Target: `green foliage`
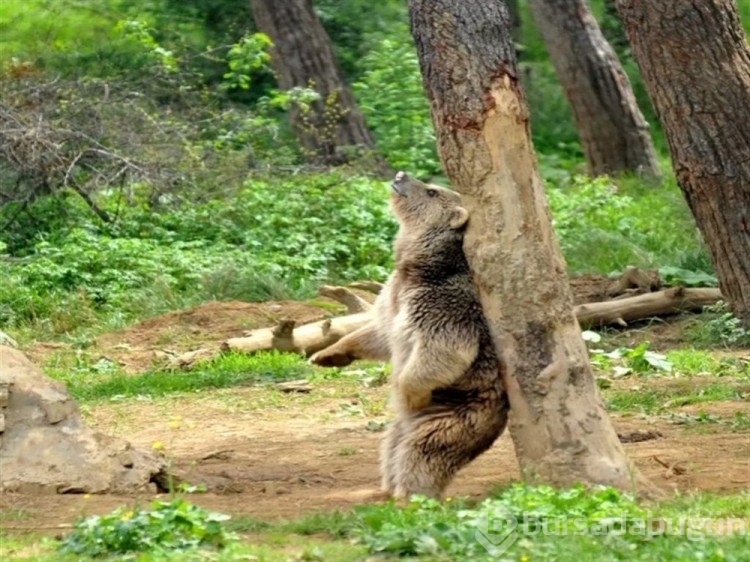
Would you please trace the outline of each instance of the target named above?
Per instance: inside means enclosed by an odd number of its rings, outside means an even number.
[[[675,184],[669,182],[658,188],[644,187],[635,180],[624,178],[614,181],[606,177],[591,179],[585,176],[574,175],[568,180],[549,186],[547,193],[553,217],[553,223],[569,267],[574,272],[590,272],[615,273],[630,265],[646,268],[664,266],[703,268],[703,274],[711,274],[710,261],[698,258],[707,254],[691,215]]]
[[[77,521],[72,532],[60,543],[60,553],[94,557],[152,551],[160,552],[185,550],[203,547],[223,547],[236,538],[223,529],[223,525],[230,517],[226,515],[207,511],[180,498],[175,498],[170,501],[155,500],[148,509],[129,509],[121,507],[104,516],[91,516]]]
[[[668,266],[659,268],[659,274],[665,284],[674,286],[697,287],[718,287],[718,280],[715,275],[707,273],[704,271],[695,271],[682,268]]]
[[[260,33],[256,33],[251,35],[243,37],[241,41],[232,46],[227,55],[229,70],[223,77],[228,85],[247,90],[250,86],[252,75],[258,71],[267,68],[270,62],[270,57],[268,50],[273,44],[267,35]]]
[[[403,510],[391,506],[367,506],[358,510],[364,527],[358,535],[372,552],[409,556],[421,555],[448,556],[452,559],[491,559],[491,556],[476,538],[477,529],[487,528],[488,521],[505,521],[514,517],[521,526],[518,530],[519,534],[532,533],[531,520],[541,518],[552,520],[567,518],[571,520],[582,519],[590,526],[601,519],[623,515],[639,515],[643,513],[630,498],[611,488],[600,488],[591,492],[580,486],[565,490],[557,490],[546,486],[532,487],[522,484],[515,484],[495,498],[488,499],[471,509],[416,496]]]
[[[155,214],[146,205],[122,209],[118,224],[94,226],[73,206],[67,209],[78,223],[68,230],[58,227],[34,242],[21,260],[0,260],[0,325],[15,326],[30,322],[44,322],[50,332],[61,333],[87,326],[99,315],[123,315],[131,318],[158,313],[207,300],[238,299],[254,301],[310,295],[322,281],[345,281],[366,278],[383,280],[391,267],[391,246],[396,226],[386,206],[386,190],[381,183],[339,172],[325,175],[298,175],[285,178],[248,180],[240,192],[201,204],[179,205]],[[105,210],[122,206],[118,195],[101,199]],[[41,200],[39,208],[46,213],[47,201]]]
[[[697,375],[728,376],[750,376],[750,366],[747,362],[735,357],[719,357],[707,351],[687,347],[668,351],[667,360],[673,365],[675,374],[692,376]]]
[[[689,384],[682,384],[667,388],[649,389],[639,388],[634,391],[615,391],[607,398],[607,409],[613,411],[623,411],[640,412],[648,414],[668,411],[670,408],[716,401],[745,401],[750,394],[750,386],[746,383],[714,383],[696,388]]]
[[[147,62],[158,66],[161,71],[168,73],[174,73],[178,71],[178,62],[173,52],[161,46],[154,37],[153,30],[149,29],[148,25],[142,21],[138,20],[122,20],[116,25],[115,30],[141,47]]]
[[[425,96],[415,48],[405,25],[397,25],[388,37],[384,38],[368,53],[361,60],[362,75],[353,88],[365,117],[377,140],[378,148],[393,168],[407,170],[413,175],[426,179],[440,174],[440,163],[436,151],[435,136],[430,115],[429,105]]]
[[[600,487],[588,489],[581,486],[560,490],[544,486],[534,487],[516,484],[471,508],[417,497],[401,510],[391,504],[365,506],[356,510],[360,518],[355,533],[372,553],[433,560],[574,560],[588,561],[613,560],[716,560],[748,560],[743,554],[750,542],[747,536],[714,537],[699,526],[684,529],[682,533],[665,532],[668,524],[678,528],[682,512],[668,505],[660,506],[655,514],[636,504],[632,498],[614,489]],[[494,553],[487,550],[477,538],[489,529],[504,539],[515,531],[518,538],[510,544],[506,552]],[[743,517],[741,499],[728,505],[724,516]],[[706,515],[706,511],[693,509],[692,514]],[[650,526],[660,521],[661,529]]]
[[[305,377],[313,372],[313,368],[302,359],[294,354],[273,351],[249,356],[245,354],[225,354],[214,360],[197,364],[187,377],[184,372],[155,370],[138,375],[131,375],[123,373],[113,365],[99,361],[93,364],[81,364],[70,370],[64,368],[46,369],[50,375],[67,383],[72,395],[78,399],[88,401],[112,399],[119,400],[127,397],[142,396],[156,397],[181,392],[194,392],[209,389],[223,388],[267,382],[277,382]]]
[[[601,350],[591,350],[591,363],[601,370],[613,372],[617,378],[631,373],[644,374],[658,372],[671,373],[673,365],[667,359],[665,355],[649,350],[650,344],[647,340],[632,348],[620,347],[610,352],[605,352]]]
[[[750,330],[730,311],[727,303],[721,301],[715,305],[705,307],[705,313],[712,316],[710,319],[694,324],[688,332],[688,337],[694,345],[709,346],[742,347],[750,346]]]

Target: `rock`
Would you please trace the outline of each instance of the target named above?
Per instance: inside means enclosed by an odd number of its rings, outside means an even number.
[[[5,427],[0,445],[0,491],[14,491],[36,493],[122,493],[150,489],[151,483],[165,470],[166,462],[163,456],[152,451],[142,451],[135,449],[127,442],[96,433],[86,426],[75,403],[64,384],[47,377],[19,351],[8,346],[0,345],[0,387],[7,390],[6,404],[3,410]]]

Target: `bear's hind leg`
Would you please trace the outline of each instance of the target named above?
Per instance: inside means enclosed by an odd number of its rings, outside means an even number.
[[[401,499],[417,493],[439,499],[458,471],[490,447],[502,432],[507,422],[506,411],[498,407],[497,403],[483,405],[475,404],[458,410],[451,408],[440,411],[424,412],[412,416],[407,422],[408,431],[404,431],[396,449],[394,457],[396,462],[394,496]]]
[[[381,487],[382,491],[393,494],[397,477],[398,464],[397,463],[396,451],[399,443],[403,437],[405,420],[396,417],[391,423],[383,437],[380,449],[380,459]]]

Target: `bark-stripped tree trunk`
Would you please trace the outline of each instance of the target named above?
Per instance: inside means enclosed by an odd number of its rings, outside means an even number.
[[[719,279],[721,291],[738,317],[750,323],[750,132],[750,54],[735,5],[732,0],[618,0],[618,7],[649,94],[665,130],[677,179],[707,244]]]
[[[542,35],[572,110],[591,175],[596,175],[635,172],[645,176],[659,177],[660,169],[648,126],[638,106],[629,80],[614,50],[604,37],[589,7],[587,0],[529,0],[531,11]]]
[[[409,0],[411,23],[425,84],[431,103],[441,160],[451,183],[462,195],[471,217],[464,245],[496,345],[508,367],[505,381],[511,404],[511,433],[522,472],[527,479],[561,485],[584,481],[633,489],[635,477],[598,394],[573,307],[564,260],[551,224],[551,219],[531,141],[528,109],[518,79],[507,10],[501,0],[470,2],[463,0]]]
[[[286,91],[295,87],[310,87],[320,94],[321,100],[312,105],[312,111],[307,112],[295,107],[292,111],[292,122],[303,149],[311,160],[334,165],[346,162],[351,156],[350,151],[375,151],[375,143],[362,114],[350,90],[345,82],[329,38],[314,11],[311,0],[250,0],[253,16],[259,31],[268,35],[274,43],[271,62],[280,88]]]

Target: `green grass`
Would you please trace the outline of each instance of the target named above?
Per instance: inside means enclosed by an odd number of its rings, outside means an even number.
[[[667,501],[640,503],[613,489],[576,486],[566,489],[513,484],[498,489],[485,499],[477,503],[454,497],[442,502],[418,498],[400,508],[391,502],[358,506],[350,510],[318,513],[291,520],[271,523],[257,519],[239,518],[223,523],[226,530],[240,537],[222,551],[190,550],[178,553],[144,554],[132,559],[147,561],[175,560],[276,561],[302,560],[339,561],[361,561],[368,557],[433,561],[551,560],[597,562],[620,561],[678,561],[742,562],[750,560],[750,492],[724,495],[705,493],[678,495]],[[57,542],[32,536],[6,536],[0,542],[0,556],[9,560],[90,560],[83,556],[76,558],[66,557],[56,552]],[[510,516],[516,519],[518,536],[503,555],[493,556],[477,541],[477,530],[490,521],[511,521]],[[730,525],[735,532],[721,536],[716,534]],[[488,527],[489,531],[501,532],[504,528]]]
[[[729,417],[711,413],[701,409],[697,414],[677,413],[668,413],[661,416],[662,418],[675,424],[684,426],[690,429],[705,433],[714,433],[720,431],[726,431],[725,427],[734,432],[747,432],[750,428],[750,416],[742,410],[737,410],[734,415]]]
[[[673,366],[673,372],[674,376],[685,375],[705,375],[750,378],[750,362],[734,357],[718,357],[709,351],[687,347],[669,351],[666,355],[667,359]]]
[[[169,371],[157,370],[138,375],[128,375],[109,362],[104,370],[95,368],[102,363],[73,370],[62,368],[48,369],[47,374],[67,383],[72,396],[83,401],[91,401],[141,396],[156,397],[174,393],[181,393],[262,383],[270,383],[306,377],[313,373],[314,368],[297,355],[272,351],[250,355],[235,353],[222,354],[214,360],[198,363],[191,371]]]
[[[713,383],[696,387],[688,383],[684,384],[678,384],[669,388],[648,388],[646,384],[641,389],[624,391],[618,390],[606,393],[605,398],[608,410],[624,412],[640,412],[648,414],[657,413],[692,404],[727,400],[746,401],[750,391],[750,384],[729,382],[723,383]]]

